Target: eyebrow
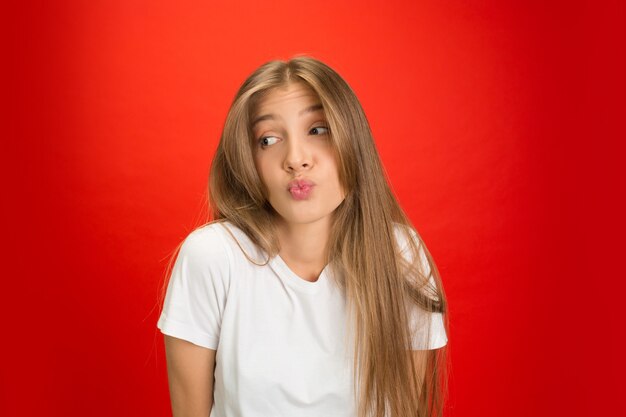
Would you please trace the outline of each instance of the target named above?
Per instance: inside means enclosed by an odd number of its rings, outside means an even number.
[[[323,106],[321,103],[317,103],[310,106],[302,110],[298,114],[298,116],[302,116],[305,114],[323,110]],[[271,114],[267,114],[256,117],[251,124],[252,128],[258,123],[265,120],[274,120],[276,119],[275,115]]]

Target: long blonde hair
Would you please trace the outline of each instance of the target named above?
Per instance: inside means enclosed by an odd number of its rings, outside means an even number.
[[[242,230],[272,258],[280,249],[266,192],[253,162],[253,139],[250,120],[258,100],[272,90],[292,82],[304,83],[317,93],[323,107],[336,153],[340,181],[347,196],[333,214],[333,222],[328,244],[327,261],[345,294],[350,322],[354,331],[354,382],[359,389],[355,391],[359,417],[378,417],[441,416],[447,389],[446,364],[447,348],[417,351],[411,351],[411,340],[415,338],[411,324],[410,309],[420,308],[426,312],[444,313],[444,324],[447,332],[446,300],[438,270],[423,242],[391,191],[364,112],[355,94],[346,82],[329,66],[311,57],[297,56],[288,61],[271,61],[261,66],[248,77],[237,92],[226,119],[222,135],[211,165],[209,188],[209,213],[212,222],[228,220]],[[400,228],[406,239],[408,259],[402,254],[395,237],[396,225],[407,226]],[[422,325],[423,345],[428,343],[430,323],[429,314],[422,314]],[[420,261],[420,249],[427,260],[430,272],[427,277]]]

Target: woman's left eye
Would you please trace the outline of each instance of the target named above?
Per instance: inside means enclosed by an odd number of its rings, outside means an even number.
[[[311,129],[310,132],[311,133],[315,135],[318,135],[327,134],[329,130],[327,127],[323,126],[318,126]]]

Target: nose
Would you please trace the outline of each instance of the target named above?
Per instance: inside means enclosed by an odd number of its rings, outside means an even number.
[[[309,169],[312,165],[312,160],[310,151],[303,142],[307,140],[306,139],[294,136],[291,136],[288,141],[287,152],[284,161],[284,169],[287,171],[296,173],[303,170]]]

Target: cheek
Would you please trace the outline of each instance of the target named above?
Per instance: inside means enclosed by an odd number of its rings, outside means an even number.
[[[264,158],[260,158],[255,156],[254,160],[254,164],[257,172],[262,181],[265,181],[265,177],[267,176],[267,162]]]
[[[272,165],[272,161],[268,158],[259,158],[255,160],[255,166],[258,174],[261,181],[268,190],[269,192],[276,184],[276,171],[273,169],[271,169]]]
[[[325,160],[323,171],[325,172],[324,178],[324,182],[329,185],[328,189],[331,193],[334,196],[338,194],[345,195],[340,179],[337,165],[334,160],[334,159],[330,158]]]
[[[324,155],[323,161],[324,171],[327,172],[327,179],[338,180],[339,176],[338,168],[338,164],[334,154],[328,153]]]
[[[265,195],[265,198],[268,198],[268,185],[266,177],[266,173],[261,162],[255,159],[254,162],[257,174],[261,183],[261,186],[264,190],[263,194]]]

